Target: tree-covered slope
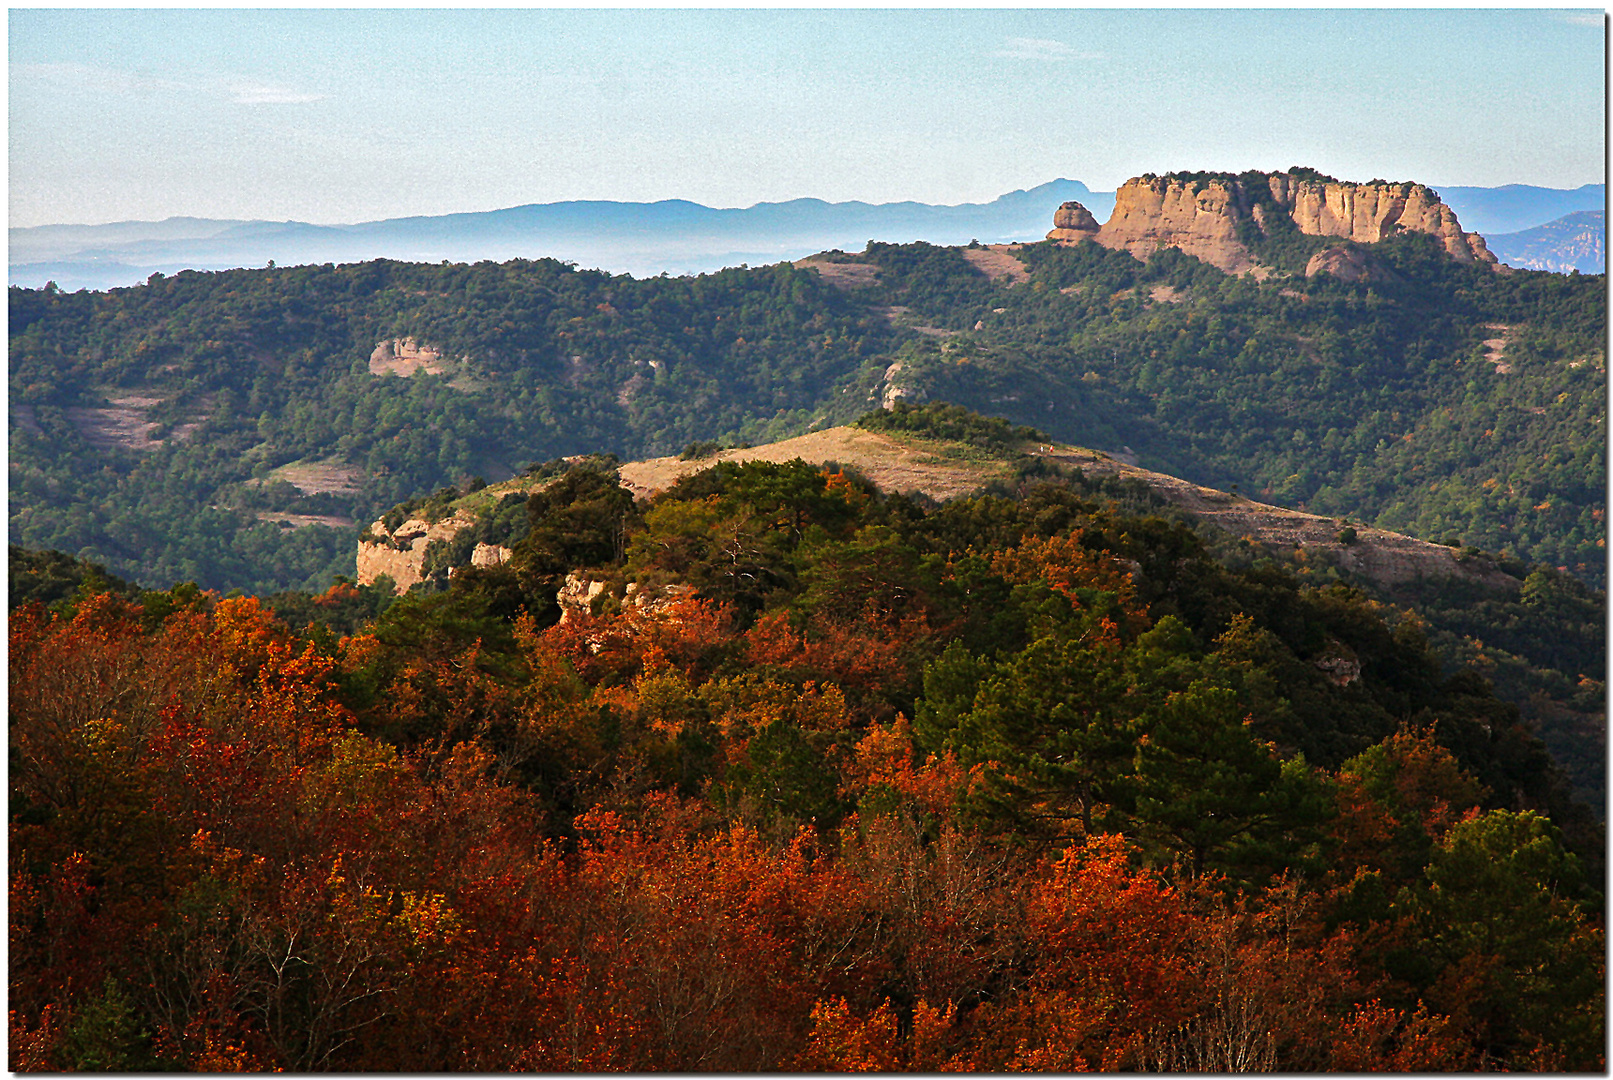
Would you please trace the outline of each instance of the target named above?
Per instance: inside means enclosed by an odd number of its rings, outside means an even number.
[[[713,433],[803,430],[889,334],[880,321],[850,304],[814,274],[784,265],[684,279],[633,281],[547,262],[438,267],[390,263],[185,274],[106,294],[11,291],[11,540],[91,556],[147,584],[192,578],[207,586],[267,591],[292,585],[323,587],[333,572],[351,572],[356,527],[291,529],[260,515],[294,512],[367,520],[395,502],[471,475],[507,476],[531,461],[605,448],[626,456],[667,453]],[[442,374],[372,375],[369,360],[379,342],[411,338],[447,358]],[[321,463],[336,481],[321,483],[282,466]]]
[[[350,567],[357,527],[395,503],[479,475],[498,480],[532,462],[574,453],[667,454],[700,440],[761,441],[859,415],[872,400],[943,398],[1090,446],[1134,451],[1142,465],[1213,486],[1570,570],[1596,586],[1603,582],[1605,307],[1602,279],[1459,267],[1423,237],[1406,236],[1358,250],[1364,281],[1298,273],[1307,253],[1276,236],[1261,259],[1290,269],[1267,278],[1231,277],[1169,249],[1144,262],[1094,246],[1031,245],[1011,253],[1029,272],[988,277],[987,250],[873,244],[864,255],[831,257],[829,273],[783,265],[638,281],[546,262],[434,266],[388,263],[183,274],[104,294],[11,290],[11,541],[90,557],[149,585],[189,578],[220,589],[318,588]],[[371,373],[376,346],[393,342],[432,363],[406,377]]]
[[[1273,1071],[1600,1071],[1605,1063],[1603,839],[1515,711],[1470,671],[1443,670],[1417,622],[1339,584],[1310,586],[1276,565],[1233,566],[1187,527],[1070,479],[933,506],[803,462],[723,462],[637,504],[597,458],[566,470],[526,502],[529,526],[509,565],[455,574],[444,591],[397,598],[342,584],[314,597],[220,598],[190,589],[135,594],[71,559],[13,557],[37,599],[10,612],[10,1063],[15,1071],[994,1071],[1181,1070],[1220,1062]],[[561,617],[554,590],[565,579],[587,584]],[[988,440],[1012,429],[966,424]]]
[[[1599,586],[1604,578],[1606,299],[1604,279],[1525,272],[1502,274],[1455,264],[1423,237],[1404,236],[1364,249],[1381,282],[1346,283],[1331,276],[1229,276],[1171,249],[1145,263],[1087,242],[1072,248],[1036,244],[1016,254],[1033,269],[1028,282],[1003,288],[965,277],[965,251],[876,248],[863,257],[888,269],[862,295],[909,307],[909,317],[956,334],[908,339],[899,350],[899,387],[919,398],[938,397],[1034,424],[1057,438],[1113,449],[1129,446],[1145,467],[1323,514],[1355,517],[1389,529],[1564,567]]]

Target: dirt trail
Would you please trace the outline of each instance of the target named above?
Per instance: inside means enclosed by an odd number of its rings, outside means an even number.
[[[1500,332],[1500,336],[1483,340],[1483,344],[1486,350],[1485,359],[1491,363],[1498,374],[1510,374],[1513,370],[1512,366],[1504,361],[1506,349],[1513,339],[1513,327],[1503,324],[1485,324],[1484,329]]]

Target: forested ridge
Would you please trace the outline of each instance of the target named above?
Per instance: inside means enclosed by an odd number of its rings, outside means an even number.
[[[1477,672],[1441,666],[1419,619],[1343,584],[1218,552],[1187,523],[1150,510],[1143,493],[1058,476],[940,505],[879,491],[854,473],[800,463],[717,464],[640,503],[593,457],[530,494],[510,564],[458,572],[437,592],[337,585],[316,593],[224,598],[193,586],[144,590],[70,556],[12,550],[10,1067],[23,1070],[1056,1070],[1576,1070],[1604,1068],[1603,834],[1517,713]],[[980,438],[1018,434],[1005,424],[928,411]],[[1554,579],[1542,574],[1519,603],[1546,604]]]
[[[148,586],[189,579],[218,590],[324,589],[334,574],[349,573],[357,530],[394,504],[476,476],[500,479],[533,462],[580,453],[671,454],[695,441],[760,442],[856,417],[882,396],[950,400],[1088,447],[1133,449],[1143,465],[1201,483],[1557,568],[1602,587],[1606,298],[1603,278],[1463,268],[1418,234],[1362,248],[1374,279],[1357,283],[1298,273],[1315,237],[1259,237],[1260,257],[1285,270],[1264,280],[1230,276],[1171,249],[1141,261],[1092,245],[1031,244],[1016,252],[1030,280],[985,276],[961,248],[874,244],[862,255],[829,255],[864,274],[834,277],[783,264],[684,278],[633,280],[544,260],[432,266],[388,262],[181,274],[106,293],[10,290],[11,542],[87,557]],[[441,354],[441,374],[371,375],[368,360],[379,342],[410,339]],[[295,467],[332,468],[351,484],[296,485]],[[287,515],[345,517],[352,526],[296,525]],[[152,424],[139,439],[116,438],[117,423]]]
[[[1316,513],[1355,516],[1385,528],[1565,567],[1598,587],[1604,582],[1605,278],[1526,273],[1499,274],[1448,260],[1426,237],[1402,235],[1364,249],[1389,281],[1349,284],[1324,274],[1311,278],[1229,276],[1171,248],[1144,263],[1096,245],[1030,245],[1017,254],[1034,268],[1029,283],[996,289],[981,281],[938,294],[929,285],[949,263],[956,283],[967,265],[957,248],[918,252],[875,245],[863,258],[882,266],[887,295],[941,326],[981,328],[947,341],[911,339],[899,349],[902,382],[922,397],[939,397],[1036,425],[1058,438],[1103,447],[1131,446],[1146,467]]]

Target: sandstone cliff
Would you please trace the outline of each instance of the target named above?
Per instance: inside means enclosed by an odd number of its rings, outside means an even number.
[[[1161,178],[1146,177],[1130,180],[1117,191],[1114,211],[1095,239],[1106,247],[1127,251],[1144,260],[1162,246],[1174,247],[1231,273],[1242,273],[1254,269],[1256,261],[1238,238],[1238,223],[1252,216],[1247,196],[1236,181],[1212,180],[1204,184]]]
[[[1111,219],[1093,232],[1091,215],[1077,203],[1066,203],[1058,209],[1049,239],[1071,244],[1087,238],[1145,260],[1162,246],[1174,247],[1231,273],[1261,272],[1260,260],[1244,240],[1272,234],[1279,214],[1305,235],[1332,237],[1364,244],[1377,243],[1400,229],[1434,235],[1449,255],[1461,262],[1497,265],[1481,236],[1463,231],[1453,211],[1430,189],[1420,184],[1346,183],[1305,173],[1247,174],[1145,177],[1132,178],[1118,190]],[[1372,276],[1359,261],[1334,258],[1315,264],[1308,272],[1338,272],[1358,278]]]
[[[1080,202],[1064,202],[1054,214],[1054,229],[1047,235],[1048,239],[1071,242],[1095,238],[1101,228],[1093,216]]]
[[[1273,174],[1268,181],[1276,204],[1285,208],[1303,233],[1308,235],[1333,236],[1365,243],[1376,243],[1397,229],[1431,234],[1440,240],[1448,254],[1462,263],[1482,262],[1496,264],[1481,235],[1463,232],[1453,211],[1430,189],[1420,184],[1353,184],[1296,179],[1290,174]]]
[[[369,371],[375,375],[398,375],[407,377],[422,371],[430,374],[442,375],[447,369],[440,351],[428,345],[421,345],[412,337],[385,340],[377,344],[372,352],[369,362]]]
[[[359,541],[356,559],[356,577],[360,585],[373,584],[378,577],[385,575],[391,577],[399,596],[423,579],[428,545],[433,541],[451,541],[463,529],[476,523],[474,514],[461,511],[446,519],[430,522],[420,518],[411,518],[389,532],[383,520],[374,522],[367,532],[377,539]],[[477,566],[499,565],[511,557],[510,549],[478,543],[472,554],[471,564]]]

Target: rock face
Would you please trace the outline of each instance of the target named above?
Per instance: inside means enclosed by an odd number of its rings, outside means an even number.
[[[1071,201],[1063,203],[1055,213],[1053,230],[1047,234],[1047,239],[1068,242],[1077,242],[1081,240],[1095,238],[1100,230],[1099,224],[1090,212],[1079,202]]]
[[[591,577],[587,571],[575,570],[569,572],[556,595],[556,600],[561,612],[560,623],[565,624],[592,615],[598,599],[609,592],[617,597],[623,612],[654,618],[672,617],[679,602],[696,598],[696,587],[686,584],[670,584],[645,588],[637,582],[627,582],[613,591],[608,581]],[[593,638],[589,641],[592,651],[599,651],[601,639]]]
[[[887,411],[893,410],[896,402],[905,397],[914,397],[913,388],[897,383],[897,377],[903,369],[902,361],[895,361],[886,368],[881,381],[883,389],[876,385],[875,392],[879,393],[880,407]]]
[[[513,550],[502,546],[478,542],[472,552],[471,559],[471,565],[475,567],[492,567],[502,565],[513,556]]]
[[[383,574],[391,577],[399,596],[423,579],[427,546],[434,540],[450,541],[461,529],[474,524],[474,517],[462,512],[444,520],[431,522],[416,518],[405,521],[394,531],[388,531],[383,521],[375,521],[367,531],[378,539],[374,541],[360,541],[356,558],[357,580],[360,585],[372,584]]]
[[[1329,274],[1347,282],[1369,281],[1374,282],[1391,280],[1393,275],[1359,248],[1340,246],[1318,251],[1308,262],[1305,271],[1305,277]]]
[[[1362,185],[1297,179],[1288,174],[1273,174],[1269,179],[1271,194],[1279,205],[1287,208],[1294,222],[1308,235],[1335,236],[1364,243],[1376,243],[1397,230],[1429,233],[1440,240],[1448,254],[1462,263],[1497,263],[1481,236],[1463,232],[1453,211],[1430,189],[1420,184],[1371,183]]]
[[[592,579],[580,571],[570,571],[555,596],[561,613],[560,622],[564,624],[577,618],[590,615],[594,600],[605,592],[608,586],[606,581]]]
[[[407,377],[422,371],[432,374],[443,374],[447,369],[438,350],[430,346],[422,346],[412,337],[384,340],[373,349],[369,362],[369,371],[375,375],[393,374]]]
[[[1354,184],[1290,173],[1183,177],[1147,175],[1129,180],[1118,190],[1112,218],[1094,232],[1088,224],[1092,217],[1078,204],[1065,203],[1056,214],[1050,239],[1071,244],[1087,238],[1145,260],[1162,246],[1174,247],[1232,274],[1259,271],[1259,264],[1240,236],[1251,227],[1268,233],[1276,213],[1287,217],[1304,234],[1371,244],[1403,229],[1435,236],[1449,255],[1463,263],[1497,264],[1481,236],[1462,231],[1455,215],[1431,189],[1419,184]],[[1314,272],[1337,272],[1356,281],[1371,275],[1368,265],[1336,257],[1314,264]]]
[[[1257,262],[1238,238],[1238,223],[1253,217],[1248,201],[1236,181],[1212,180],[1202,185],[1166,178],[1144,177],[1130,180],[1117,191],[1114,212],[1095,238],[1103,246],[1128,252],[1144,261],[1161,247],[1174,247],[1230,273],[1244,273],[1254,269]]]

